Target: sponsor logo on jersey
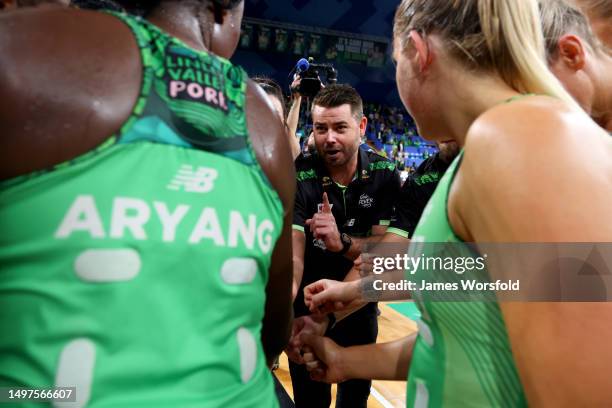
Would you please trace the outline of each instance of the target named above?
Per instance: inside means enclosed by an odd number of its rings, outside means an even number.
[[[362,194],[360,197],[359,202],[360,203],[358,203],[361,208],[371,208],[374,203],[374,199],[366,194]]]
[[[323,203],[318,203],[317,206],[317,212],[322,212],[323,208]],[[330,209],[333,209],[333,205],[335,204],[330,204]]]
[[[313,239],[313,246],[322,249],[320,250],[325,250],[327,249],[325,244],[323,240],[319,239]]]
[[[180,190],[193,193],[206,193],[211,191],[214,187],[214,180],[218,177],[218,173],[216,169],[203,167],[197,167],[197,169],[190,165],[182,165],[177,172],[171,181],[166,187],[170,190],[178,191]]]
[[[169,98],[203,103],[223,111],[224,113],[228,112],[227,98],[223,91],[226,81],[220,61],[206,54],[201,55],[193,53],[186,49],[171,46],[166,50],[165,67],[165,79],[168,85],[167,94]]]

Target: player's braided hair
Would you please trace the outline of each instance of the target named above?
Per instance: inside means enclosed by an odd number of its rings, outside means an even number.
[[[133,14],[144,16],[146,16],[160,4],[163,0],[117,0],[127,11]],[[220,23],[221,19],[222,11],[232,9],[245,0],[195,0],[204,3],[212,4],[215,15],[215,22]],[[189,1],[187,0],[172,0],[175,1]]]

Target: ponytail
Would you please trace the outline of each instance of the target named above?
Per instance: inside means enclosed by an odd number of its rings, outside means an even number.
[[[537,1],[533,0],[478,0],[478,8],[481,27],[491,59],[492,64],[503,80],[519,92],[543,94],[555,97],[576,106],[577,104],[554,75],[550,72],[546,63],[545,44],[542,32]]]
[[[497,72],[506,83],[518,92],[544,94],[566,101],[577,108],[578,105],[549,70],[546,63],[545,46],[541,25],[537,0],[403,0],[398,8],[395,16],[394,35],[399,41],[400,46],[407,44],[410,31],[415,30],[425,34],[434,32],[443,38],[450,54],[468,68],[477,71]]]

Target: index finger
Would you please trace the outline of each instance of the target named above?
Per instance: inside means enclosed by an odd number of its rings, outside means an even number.
[[[323,194],[323,203],[322,212],[327,213],[332,213],[331,208],[326,191]]]

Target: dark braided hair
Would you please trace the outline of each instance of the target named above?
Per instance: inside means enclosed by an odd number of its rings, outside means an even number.
[[[152,12],[163,0],[115,0],[130,13],[142,16],[146,16]],[[197,0],[204,3],[212,4],[215,15],[215,22],[221,23],[222,10],[229,10],[234,8],[244,0]],[[185,0],[172,0],[179,2]]]
[[[125,9],[119,4],[112,0],[71,0],[70,5],[81,9],[94,10],[107,10],[119,12],[125,11]]]

